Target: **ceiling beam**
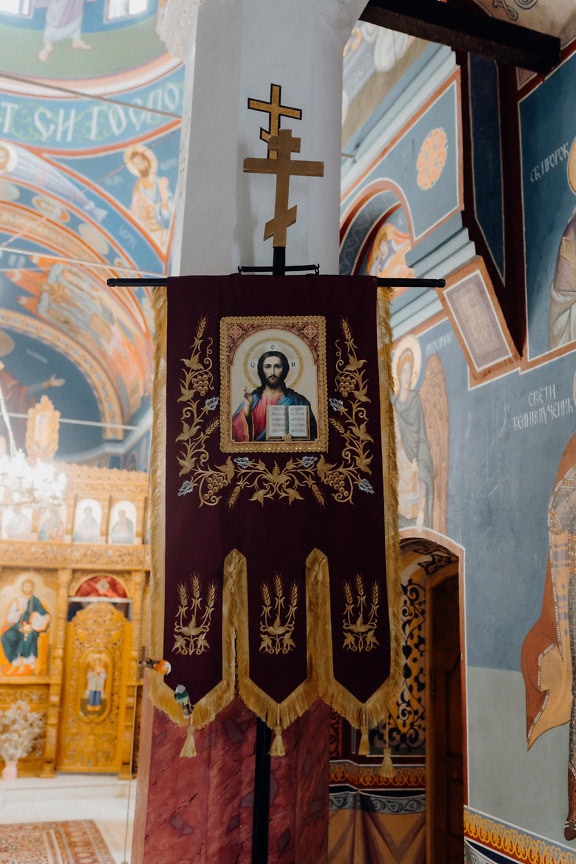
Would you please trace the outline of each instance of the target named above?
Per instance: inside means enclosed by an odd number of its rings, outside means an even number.
[[[430,41],[448,45],[454,49],[486,56],[499,62],[545,74],[551,71],[559,62],[561,46],[558,38],[483,14],[435,0],[369,0],[361,16],[361,20]]]

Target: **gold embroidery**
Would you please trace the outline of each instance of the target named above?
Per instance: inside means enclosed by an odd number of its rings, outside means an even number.
[[[376,627],[378,623],[379,591],[377,583],[373,583],[371,597],[371,604],[368,611],[366,607],[368,602],[363,580],[359,573],[355,575],[356,598],[349,583],[344,582],[345,606],[343,618],[344,649],[357,652],[370,651],[379,644],[375,636]]]
[[[327,400],[336,417],[329,417],[330,426],[343,442],[339,463],[329,463],[323,455],[301,454],[279,455],[271,467],[255,454],[230,456],[220,465],[212,465],[207,447],[208,441],[220,427],[220,420],[209,416],[220,405],[212,374],[212,339],[205,340],[206,318],[202,318],[197,327],[190,357],[184,358],[179,401],[184,405],[181,415],[181,431],[176,440],[182,445],[178,458],[181,476],[185,477],[179,489],[179,495],[198,494],[199,506],[214,506],[222,500],[225,490],[229,490],[227,505],[232,509],[242,493],[251,493],[250,500],[264,505],[264,501],[284,499],[291,503],[305,499],[306,490],[323,506],[329,496],[339,503],[352,503],[355,491],[373,495],[374,490],[369,479],[373,456],[369,445],[374,441],[367,431],[369,398],[367,394],[368,382],[363,368],[367,361],[359,357],[348,322],[343,318],[341,325],[343,341],[336,341],[336,396]],[[231,341],[236,342],[245,336],[247,324],[234,320],[227,331]],[[298,331],[302,333],[315,325],[303,318]],[[318,407],[321,418],[328,407],[319,403]]]
[[[182,431],[175,441],[183,443],[178,460],[180,467],[180,476],[190,474],[193,480],[184,482],[179,491],[179,495],[191,493],[193,486],[198,486],[200,503],[215,504],[219,499],[218,494],[230,481],[232,474],[223,466],[214,470],[209,465],[209,454],[205,444],[219,425],[219,418],[212,419],[207,424],[208,415],[218,407],[219,401],[217,397],[208,397],[207,394],[214,391],[214,381],[212,373],[212,339],[207,340],[207,345],[203,348],[203,341],[207,320],[204,316],[198,323],[190,357],[182,358],[183,376],[180,381],[180,395],[178,402],[184,402],[184,407],[181,414]]]
[[[368,415],[365,405],[371,401],[367,395],[367,383],[363,369],[367,360],[358,358],[357,351],[348,322],[344,318],[340,323],[344,338],[344,346],[336,342],[336,387],[342,399],[330,398],[330,406],[338,415],[338,419],[331,417],[330,424],[338,432],[345,442],[342,452],[342,461],[340,465],[328,464],[322,456],[318,462],[317,471],[322,481],[335,490],[334,499],[340,502],[351,502],[355,485],[363,492],[372,494],[374,490],[367,478],[360,479],[360,472],[371,474],[370,465],[373,457],[367,445],[374,440],[367,432]]]
[[[216,593],[216,588],[214,584],[209,584],[204,609],[202,609],[204,601],[200,589],[200,582],[197,574],[193,574],[191,580],[191,597],[186,586],[183,582],[178,585],[179,604],[174,629],[174,645],[172,650],[177,653],[187,655],[199,655],[210,649],[207,637],[211,624],[211,620],[215,605]]]
[[[262,587],[263,605],[261,616],[260,632],[261,636],[260,650],[270,654],[288,654],[295,646],[292,635],[294,629],[298,598],[298,589],[295,583],[291,585],[289,606],[283,618],[284,607],[287,599],[281,578],[279,574],[274,575],[274,585],[275,597],[273,602],[268,584],[263,583]]]

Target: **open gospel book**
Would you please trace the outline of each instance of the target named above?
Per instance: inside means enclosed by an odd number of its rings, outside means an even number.
[[[267,409],[266,422],[266,440],[281,439],[288,437],[304,439],[309,439],[310,435],[309,409],[307,405],[268,405]]]

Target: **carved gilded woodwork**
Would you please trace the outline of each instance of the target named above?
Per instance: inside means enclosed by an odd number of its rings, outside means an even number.
[[[14,541],[0,541],[0,559],[3,565],[20,565],[28,567],[51,566],[57,567],[63,565],[77,567],[114,569],[137,568],[149,569],[149,549],[142,547],[99,546],[85,545],[79,546],[41,542],[26,543]]]
[[[87,771],[116,772],[121,770],[121,737],[125,706],[122,696],[131,637],[132,626],[123,614],[110,603],[92,603],[78,613],[68,625],[65,658],[67,678],[62,711],[56,769],[66,771]]]
[[[28,416],[25,445],[28,456],[33,459],[49,460],[54,456],[58,448],[59,434],[59,422],[60,412],[55,409],[53,403],[44,394],[38,402],[28,410]]]
[[[56,514],[61,523],[60,538],[56,539],[41,529],[47,514],[43,511],[33,511],[31,534],[28,541],[0,539],[0,631],[6,627],[6,608],[13,593],[27,576],[35,583],[50,614],[49,628],[39,639],[39,661],[29,675],[0,676],[0,707],[29,695],[46,713],[45,731],[33,754],[19,763],[19,774],[50,776],[62,766],[58,760],[65,754],[66,766],[77,764],[73,770],[118,772],[122,776],[130,776],[134,769],[143,675],[138,665],[146,637],[144,610],[148,602],[149,547],[145,545],[148,475],[143,473],[61,464],[60,468],[69,476],[64,503]],[[65,653],[69,601],[87,580],[98,580],[99,576],[122,584],[131,612],[131,624],[119,610],[103,623],[111,623],[111,632],[100,627],[101,646],[93,649],[108,659],[104,688],[109,687],[108,711],[86,711],[78,701],[78,689],[70,696],[80,674],[88,677],[87,654],[82,663]],[[78,503],[87,499],[97,500],[102,514],[99,543],[73,543],[74,516]],[[133,522],[133,543],[109,542],[112,524],[123,507]],[[69,721],[74,699],[76,721],[85,732],[81,749],[75,745],[76,729]],[[78,598],[86,607],[101,608],[107,605],[101,602],[89,604],[84,597]],[[125,635],[119,649],[118,632],[120,618]],[[7,664],[0,648],[0,672]]]

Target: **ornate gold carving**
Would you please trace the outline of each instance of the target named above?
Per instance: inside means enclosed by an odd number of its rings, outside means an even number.
[[[345,606],[343,617],[343,633],[344,637],[343,648],[355,652],[369,652],[379,644],[375,636],[376,627],[378,623],[379,589],[377,584],[373,582],[369,609],[367,607],[368,599],[361,574],[356,574],[355,579],[356,597],[349,582],[344,582]]]
[[[274,602],[272,599],[269,586],[265,583],[262,584],[262,590],[263,604],[260,627],[261,641],[259,650],[271,654],[288,654],[295,646],[292,635],[294,629],[298,598],[298,588],[294,582],[290,587],[290,596],[288,608],[284,613],[284,609],[287,599],[280,574],[274,574]]]
[[[59,736],[60,735],[57,770],[119,770],[121,765],[120,740],[121,721],[124,710],[122,691],[122,670],[127,641],[125,637],[130,627],[123,614],[108,603],[94,603],[79,612],[68,626],[66,656],[66,685]],[[103,716],[92,718],[81,708],[86,688],[87,659],[92,655],[100,655],[106,653],[110,677],[107,684],[110,701]]]
[[[59,463],[59,467],[68,477],[65,511],[61,516],[65,540],[0,541],[0,559],[2,567],[0,612],[3,618],[7,607],[6,590],[29,575],[38,587],[43,584],[47,593],[37,592],[52,616],[48,633],[42,634],[39,641],[39,659],[44,656],[42,641],[46,642],[48,664],[45,675],[0,676],[0,708],[22,698],[47,714],[46,731],[33,754],[22,761],[22,773],[52,775],[56,765],[60,770],[120,772],[125,767],[130,772],[132,731],[137,700],[138,650],[146,637],[142,629],[141,583],[150,567],[150,548],[146,545],[71,544],[73,517],[78,499],[92,497],[98,500],[104,513],[112,512],[117,501],[132,500],[137,512],[137,539],[143,538],[145,509],[148,492],[148,474],[141,472]],[[98,574],[111,575],[122,581],[131,604],[133,626],[121,614],[118,620],[127,634],[120,646],[116,641],[116,629],[112,627],[113,667],[105,683],[110,682],[110,713],[102,723],[94,716],[105,712],[84,710],[84,722],[79,718],[86,689],[86,674],[79,669],[87,646],[65,645],[65,632],[70,637],[72,625],[65,623],[69,596],[85,579]],[[93,627],[92,632],[97,643],[90,651],[108,652],[108,636],[103,628]],[[32,533],[34,537],[42,522],[42,513],[34,511]],[[82,687],[69,694],[70,681]],[[108,604],[97,603],[90,606],[102,608]]]
[[[28,410],[25,446],[28,456],[33,459],[51,459],[58,449],[60,412],[55,409],[53,403],[44,394],[38,402]]]
[[[179,605],[174,628],[174,645],[172,650],[177,653],[187,655],[200,655],[211,648],[207,640],[215,605],[216,593],[216,587],[212,582],[208,587],[207,595],[205,601],[202,596],[200,588],[200,581],[197,574],[193,574],[191,580],[191,594],[189,594],[187,586],[183,583],[178,584]],[[185,624],[187,615],[191,616]]]
[[[0,709],[9,706],[20,700],[25,699],[27,702],[32,703],[40,708],[48,705],[49,699],[49,690],[48,686],[43,687],[39,686],[20,686],[16,687],[8,686],[0,686]]]
[[[81,544],[76,546],[60,543],[41,542],[29,543],[0,541],[0,559],[4,565],[20,564],[31,567],[50,566],[60,567],[65,566],[79,566],[114,569],[131,569],[150,568],[148,547],[138,546],[128,547]]]
[[[104,486],[108,495],[120,495],[126,498],[136,498],[147,495],[148,485],[148,473],[116,469],[110,469],[87,465],[66,464],[62,463],[61,468],[68,477],[70,489],[85,496],[93,494],[96,498]]]
[[[226,505],[233,507],[243,492],[252,492],[250,499],[263,505],[266,500],[287,499],[289,503],[303,499],[307,490],[321,506],[325,504],[327,494],[340,503],[351,503],[357,490],[370,495],[374,491],[369,479],[373,457],[370,445],[373,440],[367,430],[368,417],[367,406],[371,401],[367,394],[368,382],[363,368],[367,361],[359,356],[348,322],[343,319],[341,325],[343,340],[335,343],[337,396],[328,400],[335,417],[329,417],[330,425],[343,442],[340,463],[328,463],[324,456],[310,455],[279,457],[271,469],[261,458],[245,455],[227,458],[223,465],[211,464],[207,443],[220,426],[220,419],[208,417],[220,405],[212,374],[212,339],[204,340],[207,319],[203,317],[198,323],[190,357],[184,359],[179,401],[184,404],[181,416],[181,431],[176,440],[182,444],[178,457],[180,476],[185,478],[180,486],[179,495],[196,494],[200,505],[215,506],[222,500],[225,489],[230,489]]]

